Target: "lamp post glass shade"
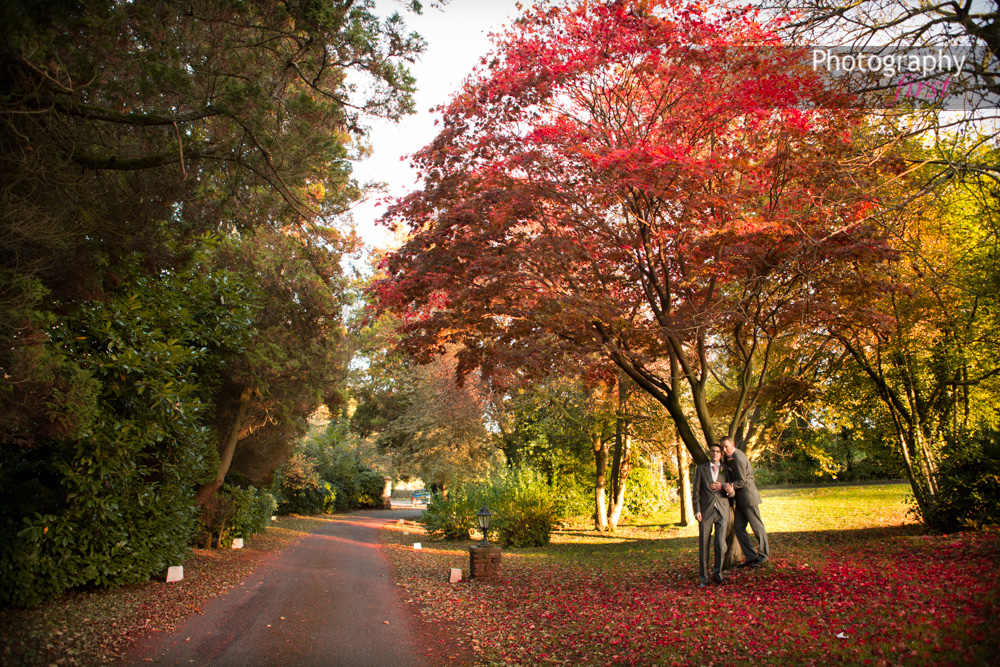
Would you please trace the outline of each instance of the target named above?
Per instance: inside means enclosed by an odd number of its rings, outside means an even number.
[[[483,505],[480,511],[478,512],[477,517],[478,524],[483,534],[483,539],[481,543],[483,545],[489,544],[487,536],[493,514],[486,505]]]

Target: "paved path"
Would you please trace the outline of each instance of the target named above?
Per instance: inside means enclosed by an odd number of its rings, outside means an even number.
[[[135,649],[125,664],[135,666],[152,664],[233,667],[425,667],[422,651],[416,643],[412,619],[400,601],[388,561],[378,546],[380,526],[399,518],[418,519],[420,510],[394,510],[339,517],[258,568],[244,584],[202,605],[202,615],[193,615],[168,636],[154,636]]]

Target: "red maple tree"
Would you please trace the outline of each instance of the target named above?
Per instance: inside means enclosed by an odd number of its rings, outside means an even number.
[[[839,290],[859,289],[853,267],[885,257],[877,231],[864,217],[873,204],[870,169],[852,165],[852,142],[862,118],[845,99],[824,87],[797,50],[785,48],[751,13],[703,3],[626,0],[616,2],[540,6],[526,11],[505,34],[495,36],[496,48],[443,111],[440,135],[414,158],[424,186],[398,202],[386,216],[387,223],[409,225],[411,239],[383,263],[387,276],[373,287],[382,306],[405,314],[404,337],[414,350],[439,350],[445,341],[463,344],[462,369],[484,364],[546,365],[556,355],[601,352],[667,408],[694,460],[706,461],[702,445],[743,430],[763,386],[774,341],[809,327],[816,312],[836,307]],[[713,380],[727,376],[738,396],[723,428],[707,403]]]

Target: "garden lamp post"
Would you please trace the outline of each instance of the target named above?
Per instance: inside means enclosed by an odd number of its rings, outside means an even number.
[[[470,559],[470,578],[496,581],[501,578],[501,561],[502,553],[501,549],[490,544],[488,540],[488,532],[493,515],[489,508],[484,504],[476,516],[479,527],[483,534],[483,539],[479,544],[469,547]]]
[[[484,548],[490,546],[488,540],[488,530],[490,526],[493,514],[486,505],[483,505],[477,515],[478,524],[483,534],[483,539],[476,547]]]

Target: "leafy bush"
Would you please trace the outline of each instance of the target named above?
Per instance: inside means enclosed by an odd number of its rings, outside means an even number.
[[[429,533],[451,539],[468,539],[471,530],[478,531],[475,515],[484,504],[494,513],[490,531],[503,546],[520,547],[544,546],[549,543],[552,526],[558,517],[552,491],[542,476],[529,468],[515,468],[483,481],[469,484],[446,500],[439,494],[433,495],[422,520]]]
[[[314,461],[297,452],[278,473],[275,484],[280,494],[277,511],[282,514],[298,513],[307,515],[329,513],[335,512],[337,494],[332,484],[319,477]]]
[[[901,475],[899,470],[892,466],[883,462],[865,458],[853,463],[850,468],[841,469],[834,473],[827,472],[811,461],[790,459],[765,461],[754,466],[755,480],[758,487],[805,484],[878,480],[887,479],[898,479]]]
[[[541,502],[533,502],[521,499],[500,508],[501,512],[496,518],[496,528],[501,544],[511,547],[537,547],[546,546],[550,541],[552,525],[555,521],[551,503]]]
[[[593,481],[591,478],[586,484],[578,483],[568,483],[564,481],[560,483],[558,491],[554,493],[555,515],[561,518],[570,517],[588,516],[594,514],[594,492]]]
[[[644,468],[636,468],[631,471],[626,484],[623,512],[625,516],[641,517],[651,515],[664,509],[668,503],[667,488],[656,476],[651,470]]]
[[[0,449],[0,605],[31,606],[72,587],[84,585],[109,586],[143,581],[184,560],[198,523],[192,490],[212,472],[217,456],[208,422],[210,392],[200,378],[221,363],[218,346],[237,347],[247,331],[239,328],[247,318],[242,306],[216,306],[219,293],[240,304],[235,276],[227,288],[215,277],[191,274],[132,280],[129,294],[108,295],[102,302],[79,302],[49,333],[51,348],[91,391],[74,394],[82,402],[75,432],[41,440],[29,449]],[[210,333],[223,328],[231,332],[225,336]]]
[[[380,472],[373,470],[362,470],[355,475],[354,479],[357,490],[357,494],[355,497],[356,506],[360,508],[374,508],[379,509],[383,508],[383,493],[385,486],[385,476]]]
[[[202,508],[201,523],[199,530],[199,542],[206,548],[216,547],[223,548],[230,547],[234,538],[243,538],[265,531],[277,506],[274,496],[267,490],[249,486],[245,488],[225,486],[210,499]]]
[[[492,478],[480,487],[477,505],[486,504],[492,511],[494,516],[491,528],[495,530],[501,544],[513,547],[545,546],[549,543],[551,528],[557,519],[552,490],[541,475],[530,468],[522,467],[508,470],[503,474]]]
[[[928,526],[940,531],[949,532],[962,529],[979,529],[986,526],[1000,525],[1000,432],[988,431],[956,437],[946,445],[941,458],[938,471],[938,490],[932,506],[924,519]]]
[[[422,516],[421,522],[431,535],[451,540],[461,540],[468,539],[471,531],[476,525],[474,517],[479,508],[475,506],[475,498],[460,492],[453,492],[447,498],[441,493],[432,494],[430,501]]]
[[[342,512],[351,509],[351,498],[357,496],[357,488],[353,478],[346,481],[338,480],[330,482],[331,488],[335,495],[333,509],[334,512]]]

